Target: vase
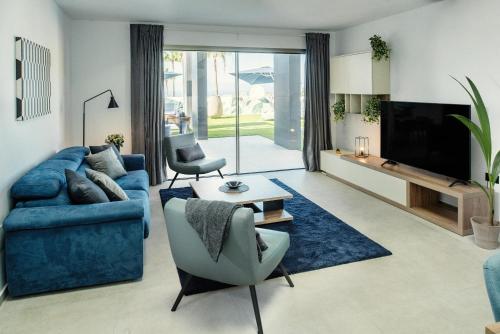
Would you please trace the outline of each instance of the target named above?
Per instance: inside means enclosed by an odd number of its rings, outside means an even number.
[[[488,217],[475,216],[470,219],[473,231],[476,244],[480,247],[484,249],[494,249],[498,248],[499,244],[498,240],[500,232],[500,228],[499,224],[491,226],[488,221]]]

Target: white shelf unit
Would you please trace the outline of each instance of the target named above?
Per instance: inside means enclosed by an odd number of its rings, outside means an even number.
[[[346,153],[339,155],[332,151],[320,151],[321,170],[331,175],[348,182],[350,184],[365,189],[370,192],[376,194],[402,206],[406,205],[407,198],[406,181],[392,176],[381,173],[353,163],[342,158]]]
[[[389,60],[385,60],[377,61],[372,59],[372,51],[358,53],[331,57],[331,92],[334,96],[334,103],[340,100],[344,100],[346,105],[346,112],[359,114],[364,108],[368,100],[373,96],[378,96],[380,100],[390,100],[390,64]]]

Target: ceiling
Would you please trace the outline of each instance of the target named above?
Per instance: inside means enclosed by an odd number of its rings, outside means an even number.
[[[127,21],[136,22],[153,22],[164,23],[251,27],[274,28],[286,28],[306,30],[335,30],[399,13],[429,4],[440,0],[55,0],[69,16],[75,19]]]

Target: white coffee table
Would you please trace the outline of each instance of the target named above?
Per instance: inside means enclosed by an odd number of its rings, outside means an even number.
[[[281,222],[292,221],[293,217],[284,208],[284,200],[293,198],[293,195],[272,182],[264,176],[257,175],[252,176],[228,177],[226,179],[214,178],[208,178],[197,181],[192,181],[189,183],[193,191],[193,196],[201,199],[225,201],[239,204],[254,208],[255,213],[254,217],[256,225],[268,224],[272,223]],[[249,186],[249,190],[241,193],[228,193],[220,191],[219,187],[229,180],[238,180]]]

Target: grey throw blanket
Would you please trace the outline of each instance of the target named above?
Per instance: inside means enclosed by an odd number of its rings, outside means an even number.
[[[234,213],[241,205],[220,201],[210,201],[192,198],[188,198],[185,210],[187,221],[195,230],[204,244],[213,260],[217,262],[225,241],[229,233],[230,223]],[[257,248],[259,263],[262,259],[262,251],[265,251],[268,247],[256,231]]]
[[[187,200],[185,212],[188,223],[193,227],[198,234],[213,260],[217,262],[225,240],[228,234],[231,220],[234,213],[241,206],[236,204],[220,201],[210,201],[191,198]]]

